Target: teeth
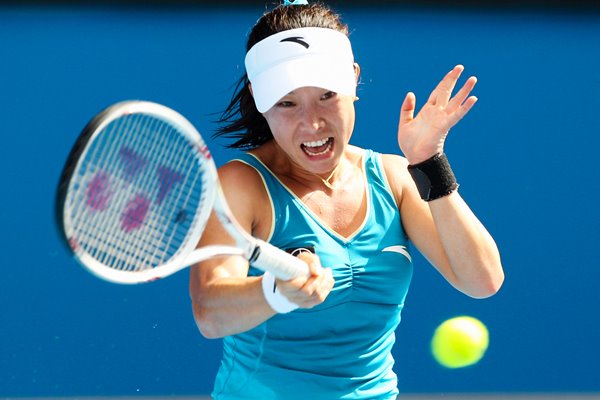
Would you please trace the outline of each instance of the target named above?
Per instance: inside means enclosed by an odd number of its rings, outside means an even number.
[[[330,151],[332,143],[332,138],[327,138],[325,139],[303,143],[304,150],[307,155],[311,156],[317,156],[325,154]],[[315,150],[318,148],[323,148],[321,147],[326,146],[320,151],[316,152]]]
[[[309,147],[317,147],[325,145],[329,140],[329,138],[328,138],[317,141],[307,142],[303,143],[304,146]]]
[[[327,153],[329,151],[330,147],[328,146],[324,151],[318,152],[311,152],[306,154],[308,154],[312,156],[317,156]]]

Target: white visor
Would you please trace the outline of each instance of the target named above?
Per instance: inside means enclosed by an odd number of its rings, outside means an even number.
[[[354,68],[354,59],[350,42],[346,35],[333,29],[308,27],[283,31],[270,36],[254,45],[248,52],[245,59],[245,65],[248,77],[251,83],[254,100],[258,111],[262,113],[266,112],[283,97],[297,88],[310,86],[326,89],[341,94],[356,96],[356,78]]]

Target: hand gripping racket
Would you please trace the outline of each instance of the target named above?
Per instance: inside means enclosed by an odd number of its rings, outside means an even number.
[[[188,120],[173,110],[155,103],[140,101],[126,101],[111,106],[94,117],[84,129],[71,151],[60,178],[56,203],[57,219],[65,240],[79,262],[97,276],[111,282],[127,284],[146,282],[168,276],[186,267],[210,258],[226,255],[243,256],[255,267],[270,272],[280,279],[287,279],[308,274],[307,265],[295,257],[245,232],[234,218],[223,196],[214,162],[201,136]],[[223,226],[236,241],[236,246],[212,245],[195,249],[213,209]]]

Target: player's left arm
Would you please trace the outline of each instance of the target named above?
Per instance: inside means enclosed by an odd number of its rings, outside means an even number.
[[[497,292],[502,284],[504,278],[498,250],[493,238],[462,198],[456,191],[447,196],[428,202],[422,200],[412,179],[407,170],[408,162],[402,157],[391,155],[384,155],[384,166],[399,205],[403,226],[412,243],[423,255],[444,277],[449,283],[462,292],[472,297],[479,298],[489,297]]]
[[[449,72],[432,92],[427,102],[415,117],[416,100],[414,94],[408,93],[402,105],[398,133],[398,142],[407,160],[397,157],[389,157],[391,163],[404,164],[401,168],[385,168],[393,171],[398,201],[404,226],[410,238],[415,245],[453,286],[472,297],[489,297],[498,291],[504,279],[498,248],[493,238],[455,189],[448,195],[426,202],[421,199],[414,181],[407,170],[407,163],[414,165],[422,162],[437,154],[443,153],[444,142],[450,129],[468,113],[478,99],[470,94],[476,83],[476,79],[471,76],[453,97],[452,92],[464,68],[458,65]]]

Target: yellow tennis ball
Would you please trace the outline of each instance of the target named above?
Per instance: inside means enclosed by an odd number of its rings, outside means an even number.
[[[482,322],[475,318],[467,316],[461,316],[446,320],[436,328],[431,343],[431,350],[434,357],[442,366],[449,368],[459,368],[469,366],[475,364],[484,356],[489,344],[489,333],[486,327]]]

